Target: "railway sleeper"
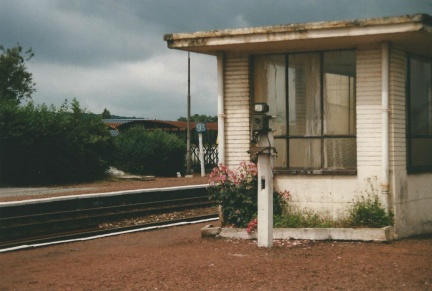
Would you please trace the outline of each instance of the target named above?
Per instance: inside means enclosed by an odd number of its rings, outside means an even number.
[[[36,215],[42,213],[50,213],[54,209],[58,212],[72,211],[78,209],[89,209],[107,207],[115,207],[121,205],[128,205],[146,203],[160,203],[164,201],[172,201],[185,199],[208,199],[208,194],[205,188],[199,188],[195,189],[162,191],[158,191],[147,193],[139,193],[120,195],[85,198],[81,199],[70,199],[58,201],[43,202],[39,203],[5,206],[0,206],[0,218],[16,217],[18,212],[21,216]]]
[[[119,205],[106,207],[102,207],[70,210],[66,211],[48,212],[43,212],[36,214],[10,217],[0,218],[0,225],[4,227],[16,225],[26,225],[31,221],[34,223],[40,223],[53,220],[64,219],[83,216],[83,215],[87,215],[91,216],[95,213],[99,213],[103,212],[110,213],[125,212],[137,209],[145,209],[160,208],[167,205],[184,205],[188,203],[199,202],[203,203],[208,202],[208,197],[194,197],[192,198],[180,199],[164,201],[160,201],[123,205]]]

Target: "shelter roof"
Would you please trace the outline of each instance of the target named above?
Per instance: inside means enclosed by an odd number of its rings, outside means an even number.
[[[411,52],[432,57],[432,17],[426,14],[415,14],[402,16],[323,22],[297,23],[291,24],[250,28],[230,29],[185,33],[167,34],[163,36],[169,48],[214,55],[221,51],[228,52],[244,52],[253,54],[298,51],[305,51],[339,49],[347,49],[379,42],[391,42]]]

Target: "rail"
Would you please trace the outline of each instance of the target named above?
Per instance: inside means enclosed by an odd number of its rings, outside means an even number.
[[[88,197],[78,199],[74,197],[67,199],[29,203],[18,203],[10,205],[0,205],[0,249],[35,242],[45,242],[61,238],[68,238],[99,233],[109,233],[112,229],[101,229],[101,225],[126,219],[200,208],[210,208],[214,206],[209,200],[205,186],[200,187],[175,187],[167,189],[157,189],[128,192],[109,193],[108,195],[88,195]],[[217,217],[216,211],[204,217]],[[142,227],[142,224],[129,227]],[[187,219],[194,219],[192,216]]]

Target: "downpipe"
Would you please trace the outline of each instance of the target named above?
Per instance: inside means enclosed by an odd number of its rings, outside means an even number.
[[[381,107],[382,115],[382,167],[381,190],[381,198],[384,208],[388,214],[390,209],[389,202],[389,194],[390,190],[389,181],[389,42],[384,42],[381,47],[382,49],[382,109]]]

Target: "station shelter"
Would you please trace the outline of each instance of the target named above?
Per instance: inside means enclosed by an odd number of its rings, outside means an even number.
[[[274,137],[272,141],[277,153],[272,165],[273,183],[276,189],[290,191],[293,205],[329,215],[336,219],[344,216],[348,207],[355,199],[377,194],[384,207],[395,214],[395,236],[400,237],[432,232],[432,17],[424,14],[402,16],[325,22],[300,23],[262,27],[166,34],[164,38],[169,48],[211,55],[217,57],[217,75],[218,121],[219,161],[231,167],[251,158],[250,153],[256,145],[251,140],[251,128],[254,104],[265,103],[269,108],[269,126]]]

